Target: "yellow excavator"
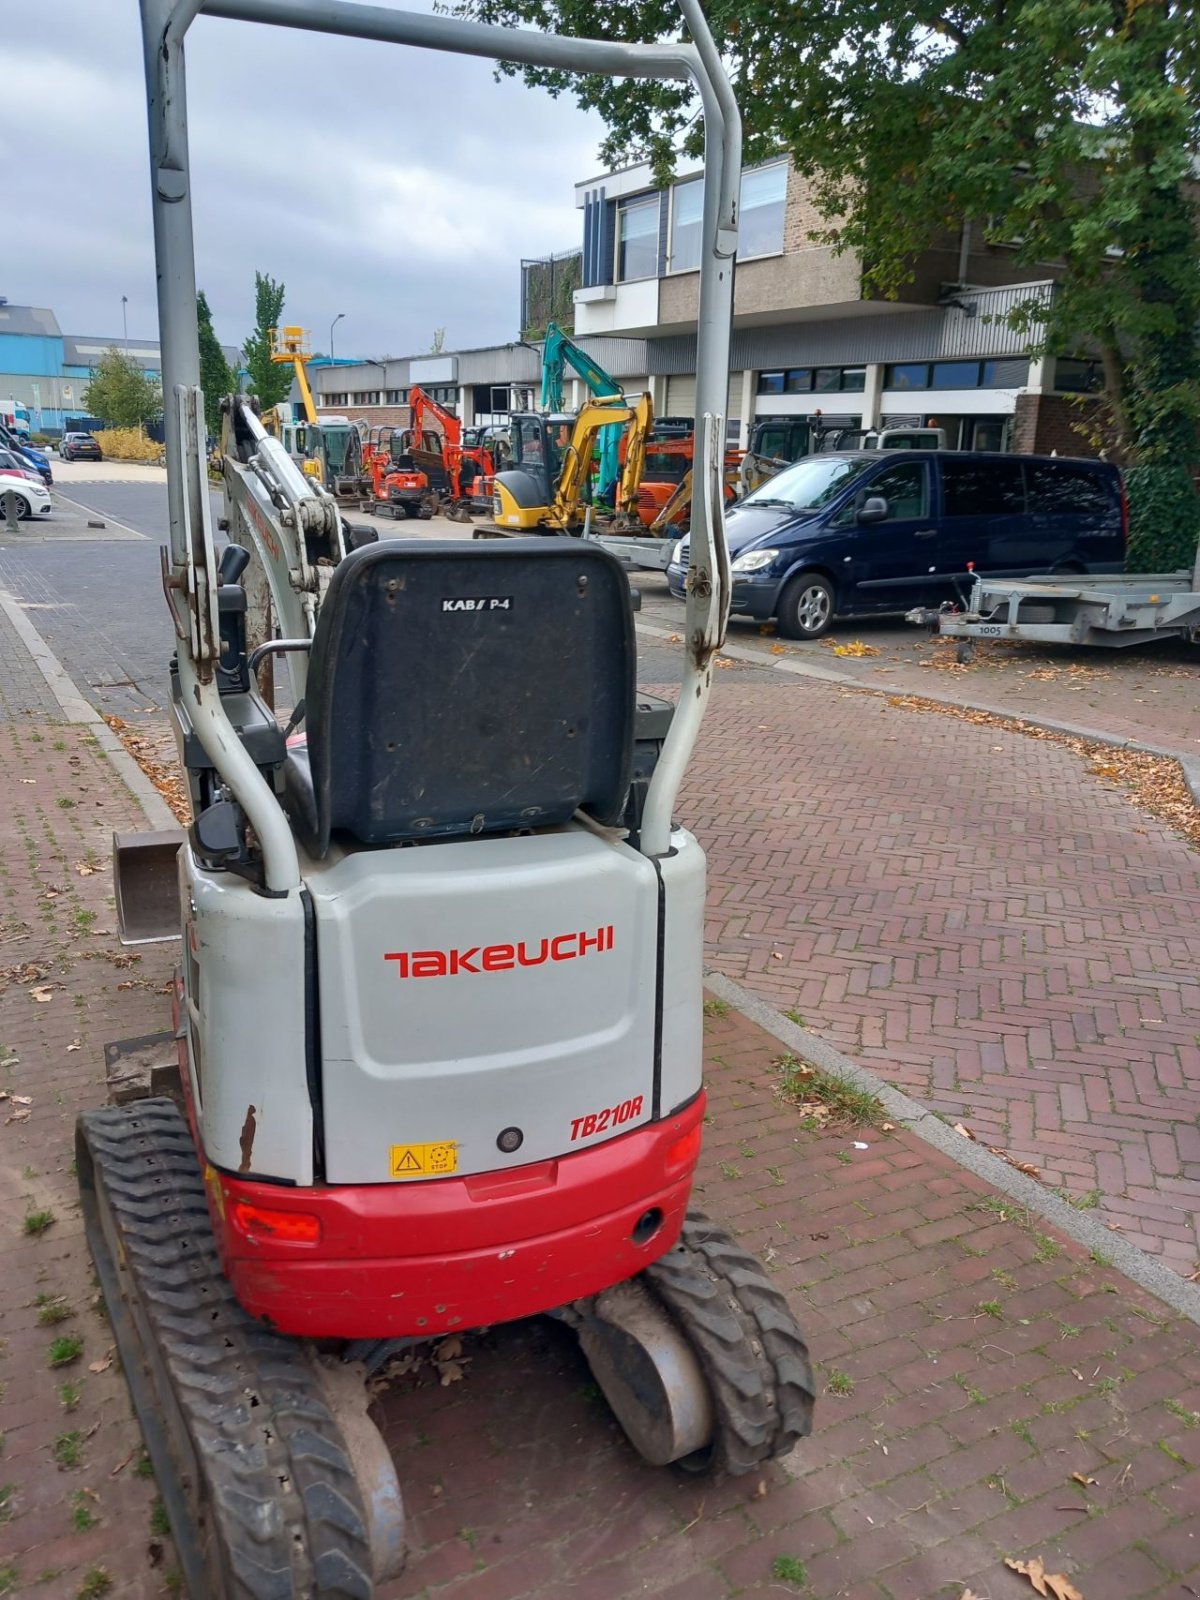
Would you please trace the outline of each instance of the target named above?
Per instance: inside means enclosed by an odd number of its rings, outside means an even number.
[[[510,423],[512,465],[493,478],[493,528],[479,531],[482,535],[579,534],[586,525],[610,528],[641,526],[638,517],[638,488],[644,470],[647,441],[654,421],[650,396],[644,393],[631,402],[621,395],[591,399],[575,414],[515,414]],[[599,431],[612,424],[629,425],[624,465],[616,488],[615,507],[593,506],[586,498]]]
[[[298,326],[283,326],[269,330],[272,363],[292,366],[301,398],[299,404],[284,401],[263,419],[268,431],[276,435],[304,474],[315,479],[340,501],[358,503],[370,495],[369,480],[363,464],[361,436],[356,426],[345,416],[319,418],[306,370],[311,354],[308,331]]]

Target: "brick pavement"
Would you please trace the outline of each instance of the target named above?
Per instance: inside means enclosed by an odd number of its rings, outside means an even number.
[[[934,1600],[964,1583],[995,1600],[1028,1592],[1000,1561],[1036,1553],[1075,1576],[1088,1600],[1174,1594],[1200,1564],[1191,1522],[1200,1528],[1200,1333],[988,1191],[987,1186],[902,1132],[808,1130],[798,1111],[777,1099],[776,1045],[734,1013],[707,1019],[712,1108],[698,1200],[760,1254],[792,1299],[812,1342],[822,1393],[817,1432],[786,1461],[755,1478],[716,1485],[640,1465],[608,1416],[572,1343],[553,1324],[522,1324],[469,1338],[464,1382],[444,1389],[420,1369],[382,1398],[380,1415],[400,1464],[411,1513],[411,1567],[382,1600],[618,1600],[644,1594],[707,1600],[743,1593],[801,1593],[820,1600]],[[29,1120],[4,1126],[4,1270],[0,1290],[4,1521],[0,1526],[0,1574],[16,1593],[72,1600],[95,1566],[109,1573],[116,1596],[166,1595],[171,1548],[151,1531],[153,1484],[136,1476],[137,1435],[116,1365],[90,1372],[111,1350],[83,1246],[70,1166],[73,1113],[102,1096],[101,1043],[161,1025],[168,956],[151,950],[125,970],[113,965],[111,888],[104,872],[79,876],[89,850],[102,859],[111,827],[137,825],[134,809],[82,729],[29,721],[0,728],[5,966],[37,962],[53,997],[40,1004],[19,973],[6,971],[0,1009],[7,1092],[32,1096]],[[82,1357],[58,1372],[46,1366],[51,1338],[81,1335]],[[74,1314],[56,1327],[39,1324],[38,1295],[64,1296]],[[55,1442],[79,1432],[80,1466],[56,1466]],[[57,1219],[43,1235],[26,1236],[23,1216],[47,1208]],[[781,1557],[803,1564],[804,1588],[771,1576]],[[76,1408],[64,1410],[62,1383],[80,1387]]]
[[[1200,1260],[1200,930],[1196,922],[1200,859],[1162,823],[1132,808],[1121,787],[1087,775],[1084,761],[1052,743],[941,715],[898,710],[882,699],[802,679],[774,685],[723,673],[686,786],[683,811],[709,852],[708,951],[711,962],[917,1098],[1041,1169],[1046,1181],[1102,1212],[1128,1239],[1187,1273]]]
[[[834,671],[873,689],[899,693],[950,695],[1015,714],[1094,726],[1114,739],[1150,743],[1200,759],[1200,651],[1178,641],[1122,650],[998,644],[982,644],[972,666],[957,666],[950,642],[934,643],[925,631],[892,619],[840,623],[823,642],[799,643],[765,636],[751,620],[734,618],[729,627],[729,644],[761,653],[769,665],[787,661]],[[645,622],[677,631],[683,619],[683,606],[666,594],[664,578],[639,573]],[[837,657],[832,646],[857,640],[879,652],[866,658]]]

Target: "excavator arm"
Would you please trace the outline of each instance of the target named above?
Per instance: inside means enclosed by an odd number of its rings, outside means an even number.
[[[592,396],[598,399],[623,398],[621,386],[552,320],[547,326],[543,348],[540,404],[543,411],[560,412],[563,408],[563,379],[565,368],[569,365],[587,386]],[[620,472],[619,455],[619,430],[614,426],[601,433],[599,489],[602,498],[617,481]]]
[[[649,432],[649,395],[641,397],[636,407],[628,405],[621,394],[610,399],[598,399],[582,407],[575,418],[571,438],[567,446],[551,510],[551,519],[565,531],[575,527],[582,521],[583,490],[587,486],[596,437],[610,427],[615,435],[625,423],[633,421],[636,427],[644,411],[643,430]],[[636,486],[633,500],[636,508]]]
[[[441,433],[443,464],[447,474],[453,499],[461,499],[462,426],[459,418],[452,412],[443,407],[417,385],[410,387],[409,400],[411,423],[415,438],[420,439],[427,430],[427,419],[436,422]]]

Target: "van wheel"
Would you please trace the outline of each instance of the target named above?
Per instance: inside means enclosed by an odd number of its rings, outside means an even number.
[[[786,586],[777,607],[777,619],[780,632],[786,638],[802,640],[815,640],[827,632],[832,622],[834,613],[834,592],[828,580],[815,572],[797,574]]]

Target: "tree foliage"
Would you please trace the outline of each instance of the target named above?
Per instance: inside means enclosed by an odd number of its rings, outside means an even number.
[[[709,0],[705,10],[731,74],[745,121],[748,162],[787,148],[826,221],[817,237],[862,258],[865,293],[900,296],[918,253],[968,217],[977,238],[1014,244],[1012,259],[1035,279],[1060,278],[1043,342],[1053,351],[1100,351],[1112,444],[1146,469],[1200,466],[1200,360],[1195,333],[1200,317],[1197,151],[1200,146],[1200,29],[1192,0],[831,0],[801,7],[791,0]],[[564,76],[544,69],[524,69],[528,78],[600,112],[609,126],[603,157],[618,166],[648,158],[660,180],[703,149],[698,100],[688,84]],[[488,22],[628,41],[682,36],[680,14],[671,0],[463,0],[458,9]],[[1178,516],[1196,518],[1196,500],[1175,496]]]
[[[160,414],[162,409],[161,387],[148,378],[136,361],[123,350],[111,346],[100,359],[81,398],[84,411],[116,428],[136,428]]]
[[[294,374],[290,365],[271,362],[270,331],[281,324],[285,295],[285,285],[256,270],[255,277],[255,327],[243,346],[249,378],[249,389],[258,397],[264,412],[288,398]]]
[[[237,374],[228,364],[214,330],[211,311],[204,292],[200,291],[197,296],[197,312],[200,366],[200,382],[204,396],[206,425],[210,434],[220,437],[220,399],[234,392],[237,385]]]

